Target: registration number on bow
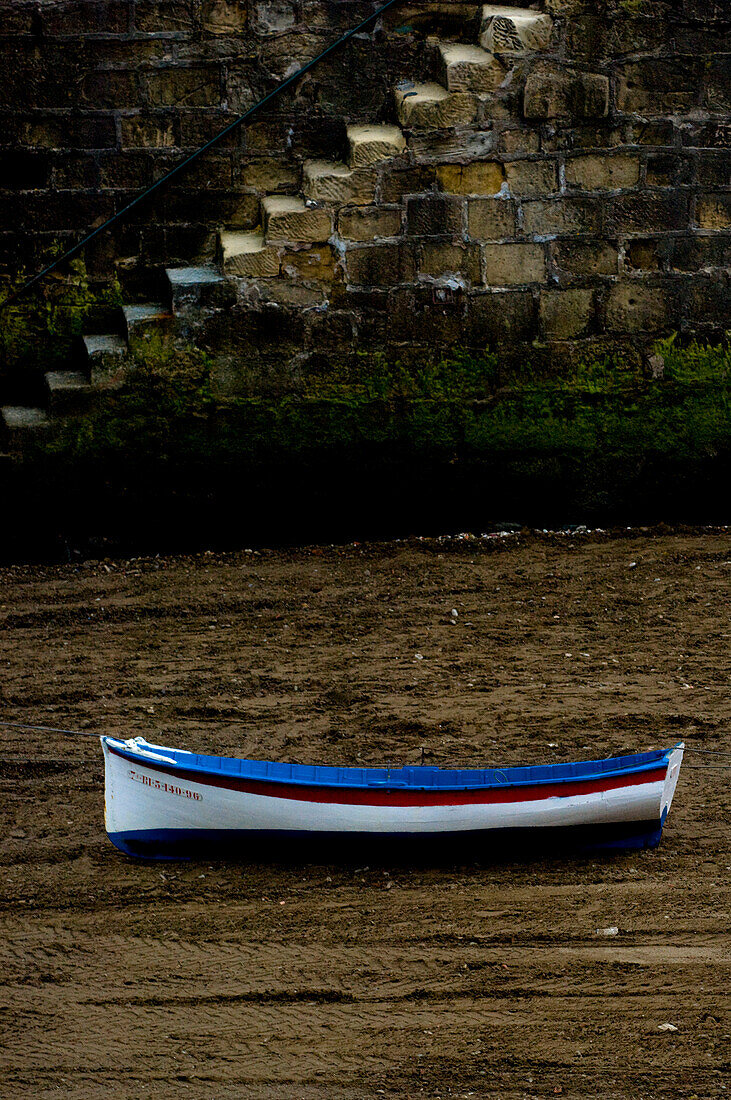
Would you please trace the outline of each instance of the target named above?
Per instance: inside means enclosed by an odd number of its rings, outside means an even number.
[[[190,789],[148,776],[134,769],[130,768],[128,774],[133,781],[138,782],[153,789],[198,801],[202,800],[202,795]]]

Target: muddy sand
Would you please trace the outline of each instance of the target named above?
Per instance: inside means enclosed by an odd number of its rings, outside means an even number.
[[[701,769],[711,758],[689,752],[659,850],[525,862],[456,862],[449,866],[270,865],[250,863],[143,864],[125,859],[104,838],[102,756],[96,741],[3,729],[0,937],[0,1097],[214,1097],[352,1100],[374,1097],[631,1098],[730,1097],[729,768]],[[131,736],[217,753],[342,764],[419,762],[474,765],[567,760],[662,746],[683,738],[695,748],[730,752],[731,536],[723,531],[395,544],[4,568],[0,573],[0,717]]]

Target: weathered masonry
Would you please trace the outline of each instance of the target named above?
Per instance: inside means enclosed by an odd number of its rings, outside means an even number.
[[[209,351],[220,396],[286,385],[321,360],[376,349],[536,347],[569,354],[609,342],[645,343],[672,330],[718,339],[729,326],[731,233],[731,4],[726,0],[549,0],[528,6],[402,0],[377,27],[330,57],[244,130],[238,131],[90,248],[86,264],[97,279],[119,277],[125,302],[104,331],[87,334],[78,361],[46,378],[50,411],[77,409],[97,387],[122,378],[130,341],[158,329]],[[106,218],[374,8],[359,0],[14,0],[4,8],[2,26],[0,250],[5,271],[36,260],[50,243],[71,243],[96,220]],[[4,415],[9,426],[46,415],[13,406]]]

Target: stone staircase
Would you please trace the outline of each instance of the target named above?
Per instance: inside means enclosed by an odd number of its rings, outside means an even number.
[[[496,93],[516,63],[549,47],[553,20],[542,12],[490,3],[482,8],[478,43],[426,39],[434,79],[426,82],[401,82],[393,88],[394,123],[347,125],[343,160],[307,160],[303,162],[299,194],[261,194],[259,225],[248,229],[222,227],[218,232],[215,256],[205,265],[167,268],[161,301],[126,304],[120,308],[113,332],[82,337],[70,368],[45,374],[46,407],[4,406],[0,412],[6,439],[11,450],[30,434],[45,429],[52,420],[83,415],[109,391],[121,386],[136,343],[155,333],[185,340],[194,339],[201,318],[227,309],[252,283],[265,287],[276,302],[278,288],[294,282],[332,282],[338,264],[347,285],[350,265],[357,264],[358,246],[362,241],[387,241],[400,233],[402,216],[383,187],[383,169],[399,159],[406,168],[434,132],[450,152],[459,147],[460,132],[471,127],[478,132],[480,107]],[[502,183],[493,165],[472,161],[465,167],[446,157],[441,182],[448,195],[452,181],[459,178],[459,193],[465,194],[465,179],[474,179],[470,194],[498,194]]]

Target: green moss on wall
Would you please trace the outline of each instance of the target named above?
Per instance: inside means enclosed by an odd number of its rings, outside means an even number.
[[[723,346],[679,346],[671,339],[658,347],[666,365],[662,379],[649,379],[634,360],[618,353],[584,359],[568,371],[548,377],[528,364],[502,378],[498,356],[457,354],[436,363],[411,366],[365,357],[350,370],[306,383],[298,395],[243,398],[222,403],[212,393],[210,363],[198,351],[185,354],[158,347],[139,360],[124,391],[112,396],[93,416],[66,424],[39,446],[34,463],[46,484],[106,487],[103,491],[139,497],[150,492],[215,496],[222,487],[264,485],[276,474],[284,485],[338,483],[338,493],[347,495],[356,479],[385,484],[415,478],[426,492],[430,478],[443,485],[458,481],[465,496],[602,516],[631,502],[651,508],[672,501],[679,488],[700,485],[704,492],[725,484],[731,459],[731,352]]]

